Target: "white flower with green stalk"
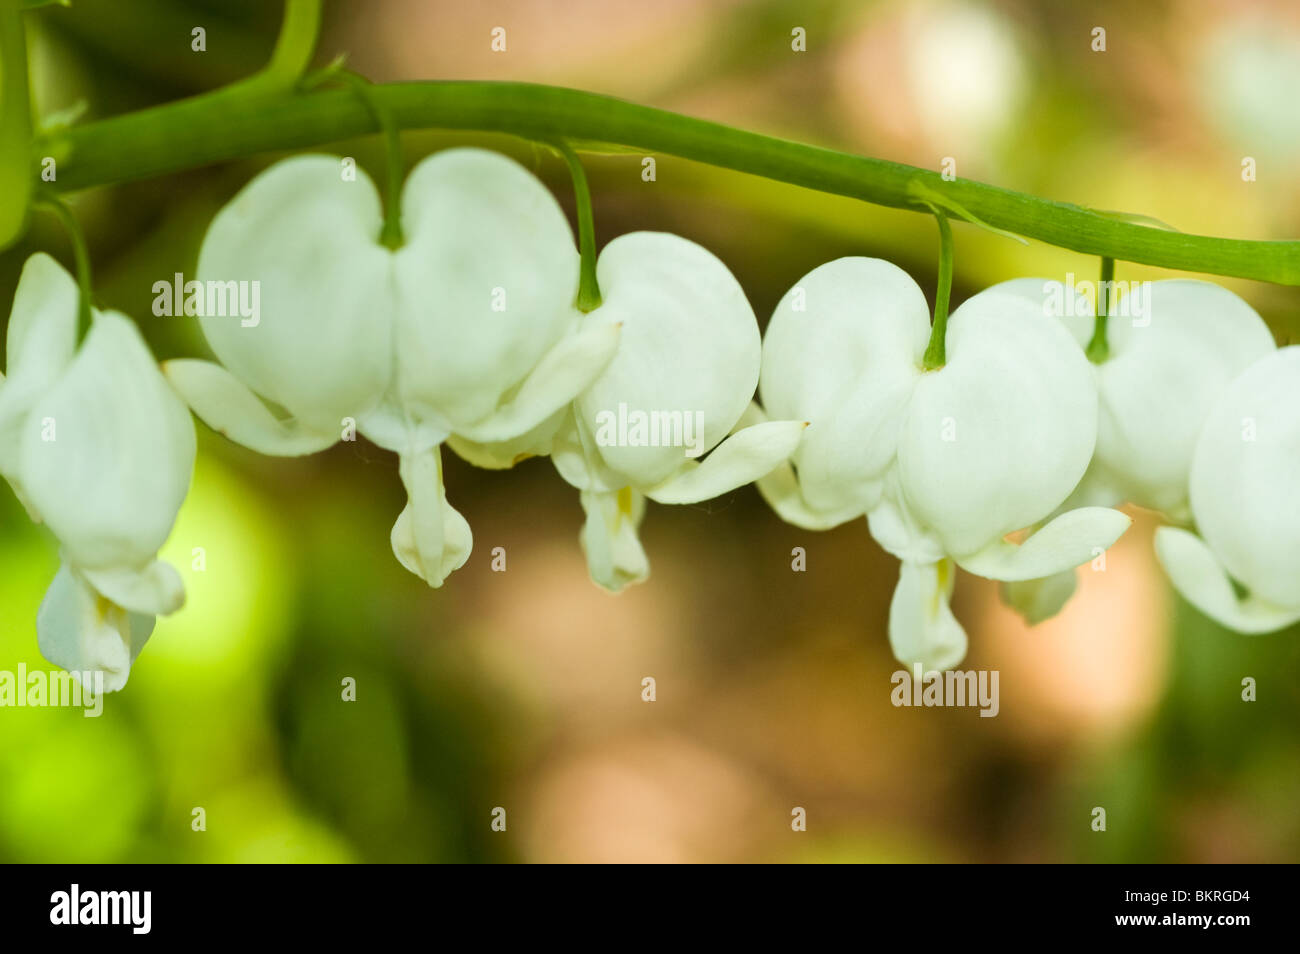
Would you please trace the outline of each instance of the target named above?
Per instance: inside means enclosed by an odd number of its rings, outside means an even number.
[[[315,155],[283,160],[257,177],[217,215],[204,240],[198,261],[201,282],[258,281],[262,315],[256,327],[221,318],[204,318],[202,329],[221,365],[195,359],[168,362],[164,371],[201,419],[236,442],[265,454],[296,455],[321,451],[341,439],[350,422],[372,442],[397,453],[408,502],[391,531],[392,549],[404,566],[436,587],[468,558],[473,539],[467,522],[445,499],[439,446],[454,434],[473,441],[506,440],[529,431],[567,404],[609,362],[619,338],[617,325],[584,323],[574,307],[579,261],[567,221],[552,194],[532,175],[506,156],[475,149],[453,149],[428,157],[411,172],[398,200],[391,185],[387,220],[375,187],[362,171],[348,182],[337,158]]]
[[[0,378],[0,470],[35,521],[46,523],[60,543],[62,564],[37,614],[37,632],[41,653],[53,663],[83,676],[102,672],[106,691],[124,687],[131,666],[153,629],[155,616],[175,612],[185,599],[178,571],[156,558],[189,488],[195,454],[195,434],[188,410],[168,386],[134,324],[120,312],[91,310],[87,301],[88,279],[81,286],[49,256],[37,253],[25,263],[7,330],[7,376]],[[78,343],[80,323],[85,337]]]
[[[1026,580],[1078,566],[1109,547],[1131,523],[1127,516],[1109,508],[1085,507],[1062,513],[1017,543],[1006,537],[1044,522],[1075,488],[1091,457],[1096,433],[1097,399],[1091,369],[1065,329],[1018,296],[988,290],[973,297],[946,317],[952,241],[945,220],[940,216],[943,250],[939,299],[932,329],[924,295],[909,275],[881,259],[845,258],[823,265],[799,280],[778,305],[766,333],[760,391],[766,414],[807,418],[811,426],[791,462],[758,482],[760,491],[784,520],[811,529],[825,529],[866,514],[875,540],[903,562],[888,621],[891,646],[900,661],[933,669],[951,668],[966,654],[967,636],[947,606],[956,566],[995,580]]]
[[[1099,399],[1097,443],[1089,468],[1064,508],[1086,505],[1115,506],[1128,503],[1160,513],[1166,521],[1180,526],[1190,522],[1188,487],[1193,451],[1207,415],[1238,373],[1275,348],[1268,326],[1246,302],[1225,288],[1205,281],[1178,279],[1137,284],[1126,296],[1111,303],[1109,291],[1113,276],[1108,266],[1099,285],[1097,318],[1088,299],[1057,281],[1033,278],[1017,279],[995,286],[993,290],[1019,296],[1061,319],[1093,363]],[[1075,578],[1072,570],[1054,577],[1004,586],[1003,596],[1032,623],[1056,614],[1074,591]]]

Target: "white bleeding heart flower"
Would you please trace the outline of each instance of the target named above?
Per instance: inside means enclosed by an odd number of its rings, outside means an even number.
[[[1206,416],[1227,387],[1244,369],[1276,347],[1266,323],[1246,301],[1219,285],[1199,280],[1177,279],[1142,283],[1114,303],[1107,327],[1108,357],[1094,367],[1099,399],[1097,439],[1093,459],[1075,498],[1111,506],[1126,502],[1162,513],[1178,524],[1188,522],[1188,477],[1194,448]],[[1054,280],[1027,278],[1005,282],[990,289],[1021,296],[1052,314],[1072,291]],[[1094,335],[1093,306],[1077,293],[1072,304],[1056,312],[1083,349]]]
[[[40,253],[27,260],[18,286],[7,333],[8,376],[0,380],[0,470],[36,521],[43,521],[60,541],[62,564],[37,615],[38,640],[43,655],[58,666],[84,675],[102,671],[106,691],[125,686],[131,665],[152,631],[155,616],[175,612],[184,602],[184,588],[176,569],[156,559],[189,487],[195,454],[195,434],[188,410],[168,386],[134,324],[120,313],[92,311],[92,324],[78,347],[78,290],[74,281],[53,259]]]
[[[1190,477],[1190,504],[1197,532],[1164,526],[1156,532],[1156,552],[1177,590],[1197,608],[1226,627],[1245,633],[1271,632],[1300,621],[1300,346],[1289,346],[1264,356],[1239,375],[1217,402],[1204,423],[1193,454]],[[1234,583],[1246,590],[1239,595]]]
[[[967,638],[947,607],[953,579],[949,559],[970,572],[997,580],[1028,580],[1077,566],[1111,545],[1131,523],[1127,515],[1102,507],[1082,507],[1045,522],[1074,489],[1091,459],[1096,432],[1097,396],[1089,364],[1064,328],[1019,296],[988,290],[969,299],[947,320],[945,367],[923,371],[923,356],[930,331],[925,296],[905,272],[880,259],[846,258],[823,265],[799,281],[778,305],[765,339],[760,391],[767,414],[812,422],[792,462],[759,482],[760,490],[782,517],[797,525],[820,530],[867,513],[873,537],[904,563],[890,613],[890,641],[899,660],[943,670],[963,657]],[[1018,544],[1005,538],[1032,526],[1036,530]]]
[[[598,373],[618,346],[617,326],[580,323],[574,304],[580,261],[567,220],[552,194],[524,168],[502,155],[475,149],[452,149],[429,157],[411,170],[401,200],[402,245],[393,250],[380,243],[383,215],[379,194],[363,171],[346,181],[337,158],[316,155],[283,160],[254,179],[215,218],[200,249],[199,278],[203,283],[258,282],[261,317],[255,324],[210,315],[202,320],[203,332],[223,366],[192,360],[168,362],[165,372],[198,415],[216,430],[261,453],[293,455],[320,451],[340,439],[351,424],[373,442],[400,455],[400,473],[409,501],[392,529],[392,547],[401,563],[435,587],[467,560],[473,541],[468,523],[445,499],[439,446],[453,434],[472,442],[505,441],[532,430],[563,408]],[[284,409],[284,418],[272,413],[262,399]]]
[[[799,480],[788,479],[784,467],[759,484],[762,491],[782,490],[771,502],[787,521],[812,529],[826,529],[871,511],[881,503],[886,481],[897,457],[900,419],[921,372],[919,366],[930,332],[930,313],[923,293],[907,273],[884,260],[850,257],[824,264],[803,277],[779,302],[764,337],[760,390],[763,407],[771,417],[804,419],[811,423],[792,459]]]
[[[1243,300],[1223,287],[1204,281],[1180,279],[1141,283],[1112,305],[1107,329],[1108,357],[1094,367],[1099,399],[1097,444],[1087,472],[1065,506],[1117,506],[1125,502],[1163,513],[1172,523],[1189,523],[1188,484],[1193,450],[1209,411],[1238,373],[1275,348],[1265,321]],[[1086,348],[1094,333],[1093,307],[1086,297],[1055,280],[1024,278],[1006,282],[989,289],[1020,296],[1044,309],[1043,314],[1060,316],[1082,349]],[[1002,596],[1032,623],[1056,614],[1074,591],[1074,572],[1067,571],[1055,578],[1004,586]]]
[[[580,536],[592,579],[613,592],[647,577],[650,567],[637,533],[647,497],[659,503],[684,504],[710,499],[763,476],[794,451],[806,426],[802,419],[742,426],[759,377],[761,341],[755,317],[741,286],[723,263],[701,246],[672,234],[640,232],[620,236],[603,248],[596,265],[602,303],[584,318],[586,326],[622,326],[622,338],[614,358],[563,414],[519,441],[484,448],[453,439],[452,446],[476,465],[508,466],[521,457],[548,452],[563,478],[578,490],[587,519]]]

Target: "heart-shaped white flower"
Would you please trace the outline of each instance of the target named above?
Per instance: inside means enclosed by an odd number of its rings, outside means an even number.
[[[1194,447],[1209,411],[1240,371],[1275,348],[1267,325],[1247,303],[1228,290],[1209,282],[1178,279],[1139,284],[1114,303],[1107,327],[1108,357],[1094,367],[1099,397],[1098,435],[1090,468],[1064,507],[1129,503],[1161,512],[1171,523],[1189,523],[1188,481]],[[1059,315],[1082,349],[1092,340],[1095,319],[1090,301],[1054,279],[1022,278],[989,289],[1024,297],[1048,315]],[[1072,570],[1055,578],[1005,586],[1003,596],[1033,623],[1056,614],[1075,589]]]
[[[25,263],[7,331],[8,376],[0,380],[0,470],[35,520],[46,523],[60,542],[63,565],[48,592],[36,620],[41,651],[53,663],[79,673],[103,672],[107,691],[120,689],[153,626],[154,615],[173,613],[184,603],[183,584],[174,568],[156,559],[190,485],[196,441],[189,413],[165,381],[134,324],[120,313],[94,311],[84,342],[77,344],[78,289],[72,278],[50,257],[37,253]]]
[[[803,420],[770,422],[738,428],[753,396],[759,373],[761,343],[756,319],[741,287],[724,264],[701,246],[672,234],[641,232],[622,235],[605,246],[597,262],[597,277],[603,300],[583,321],[587,326],[621,325],[623,335],[615,357],[565,414],[555,416],[547,430],[532,433],[519,441],[491,447],[471,446],[458,439],[451,446],[477,464],[506,467],[522,456],[548,452],[563,478],[579,490],[587,520],[580,536],[593,580],[613,592],[647,577],[649,566],[637,532],[647,497],[660,503],[685,504],[712,498],[761,477],[795,451],[805,427]]]
[[[1161,512],[1170,520],[1180,524],[1188,521],[1188,478],[1194,447],[1208,413],[1228,386],[1244,369],[1276,347],[1265,321],[1244,300],[1221,286],[1205,281],[1177,279],[1142,283],[1117,300],[1107,326],[1108,358],[1094,367],[1099,397],[1098,434],[1093,458],[1077,496],[1109,506],[1126,502]],[[1093,306],[1077,294],[1069,308],[1057,309],[1071,291],[1059,281],[1023,277],[989,289],[1017,295],[1042,306],[1045,314],[1059,314],[1082,349],[1086,347],[1094,332]]]
[[[204,282],[258,282],[262,315],[255,325],[210,315],[202,320],[203,331],[224,368],[201,361],[169,361],[165,372],[201,418],[239,443],[268,454],[304,454],[327,448],[353,425],[374,443],[397,453],[409,502],[392,529],[392,547],[403,565],[436,587],[468,558],[472,543],[469,525],[445,500],[439,447],[453,433],[472,441],[507,441],[536,427],[568,403],[599,372],[617,347],[617,326],[583,325],[574,305],[580,262],[567,221],[555,199],[536,178],[512,160],[480,149],[454,149],[431,156],[411,171],[403,190],[401,215],[404,244],[394,251],[381,245],[382,210],[378,192],[363,171],[346,179],[339,159],[306,155],[279,163],[258,176],[215,218],[200,250],[199,279]],[[287,416],[276,417],[257,396],[282,408]]]
[[[1190,475],[1190,504],[1197,532],[1163,526],[1156,533],[1156,552],[1177,590],[1202,612],[1229,628],[1245,633],[1271,632],[1300,621],[1300,345],[1276,350],[1253,363],[1229,386],[1207,417],[1195,446]],[[1246,590],[1238,594],[1234,582]]]
[[[794,524],[820,530],[867,513],[874,538],[904,562],[890,617],[890,641],[899,660],[939,669],[953,666],[964,656],[966,637],[946,607],[952,581],[947,559],[975,574],[999,580],[1027,580],[1076,566],[1112,544],[1130,523],[1127,515],[1093,506],[1067,512],[1046,523],[1020,543],[1008,542],[1007,535],[1042,523],[1074,489],[1091,458],[1096,430],[1096,391],[1087,362],[1064,328],[1020,297],[989,290],[972,297],[950,316],[945,335],[947,362],[940,370],[923,371],[922,360],[929,332],[925,296],[905,272],[879,259],[847,258],[824,265],[800,280],[778,305],[765,340],[761,395],[768,414],[808,419],[812,424],[792,463],[758,482],[776,512]]]

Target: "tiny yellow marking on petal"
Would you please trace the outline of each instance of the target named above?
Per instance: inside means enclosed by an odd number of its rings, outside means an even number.
[[[621,515],[625,517],[630,518],[632,514],[633,499],[632,494],[632,488],[626,485],[617,492],[617,506]]]
[[[937,577],[935,590],[931,599],[930,614],[932,618],[938,618],[940,608],[952,571],[952,562],[945,559],[939,561],[936,566]]]

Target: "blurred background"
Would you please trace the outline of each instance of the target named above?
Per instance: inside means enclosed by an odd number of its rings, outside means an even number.
[[[893,708],[885,620],[898,565],[869,539],[863,520],[817,535],[780,523],[750,487],[699,507],[650,507],[641,532],[654,569],[650,582],[613,597],[589,582],[576,535],[583,516],[576,495],[543,459],[501,473],[476,470],[445,453],[448,496],[474,527],[474,555],[434,592],[393,560],[387,533],[404,500],[394,457],[361,440],[297,461],[257,457],[202,427],[193,490],[164,553],[186,576],[185,611],[161,621],[124,690],[93,720],[72,709],[0,711],[0,861],[840,861],[1300,861],[1300,631],[1248,638],[1224,631],[1174,597],[1152,557],[1150,517],[1139,520],[1058,618],[1030,630],[999,602],[994,584],[961,574],[953,607],[972,637],[965,667],[1000,671],[1001,711]],[[1184,231],[1247,238],[1300,238],[1300,9],[1288,1],[1093,2],[620,0],[338,0],[328,4],[318,64],[340,52],[374,81],[442,78],[511,79],[577,86],[778,135],[937,169],[951,156],[958,174],[1055,199],[1153,216]],[[764,325],[780,295],[812,266],[849,253],[892,259],[933,295],[937,242],[932,220],[660,156],[655,183],[642,182],[639,155],[589,160],[599,242],[634,229],[672,230],[707,246],[733,268]],[[259,68],[273,46],[281,5],[254,0],[81,0],[29,16],[35,99],[45,117],[85,102],[83,122],[215,88]],[[272,155],[80,195],[75,204],[91,245],[98,301],[136,317],[159,358],[207,353],[193,321],[152,317],[152,282],[193,269],[206,222]],[[34,613],[58,562],[53,539],[29,523],[7,488],[0,496],[0,669],[38,666]],[[1098,260],[1032,243],[1027,247],[958,223],[954,305],[983,286],[1021,274],[1096,279]],[[474,141],[520,158],[573,207],[563,164],[513,138],[405,133],[407,167],[435,149]],[[1267,319],[1281,344],[1300,342],[1300,291],[1225,279]],[[3,313],[26,255],[46,248],[71,265],[70,248],[55,224],[40,215],[24,243],[0,256]],[[374,138],[330,146],[382,178],[382,151]],[[1119,263],[1118,279],[1171,278],[1171,272]],[[507,27],[507,52],[489,50],[494,26]],[[207,29],[207,52],[190,51],[192,27]],[[1107,808],[1107,832],[1090,830],[1093,806]],[[807,572],[791,572],[791,548],[806,548]],[[357,702],[340,702],[343,678],[357,680]],[[505,547],[507,572],[491,572],[492,548]],[[1257,680],[1258,702],[1241,701],[1243,678]],[[807,810],[807,832],[791,831],[792,808]],[[489,827],[496,806],[508,810],[505,833]],[[1243,157],[1256,159],[1257,182],[1242,181]],[[807,52],[791,50],[793,28],[806,29]],[[193,808],[206,809],[207,831],[191,831]],[[657,680],[657,701],[641,701],[645,676]],[[192,548],[205,548],[206,571],[191,570]]]

